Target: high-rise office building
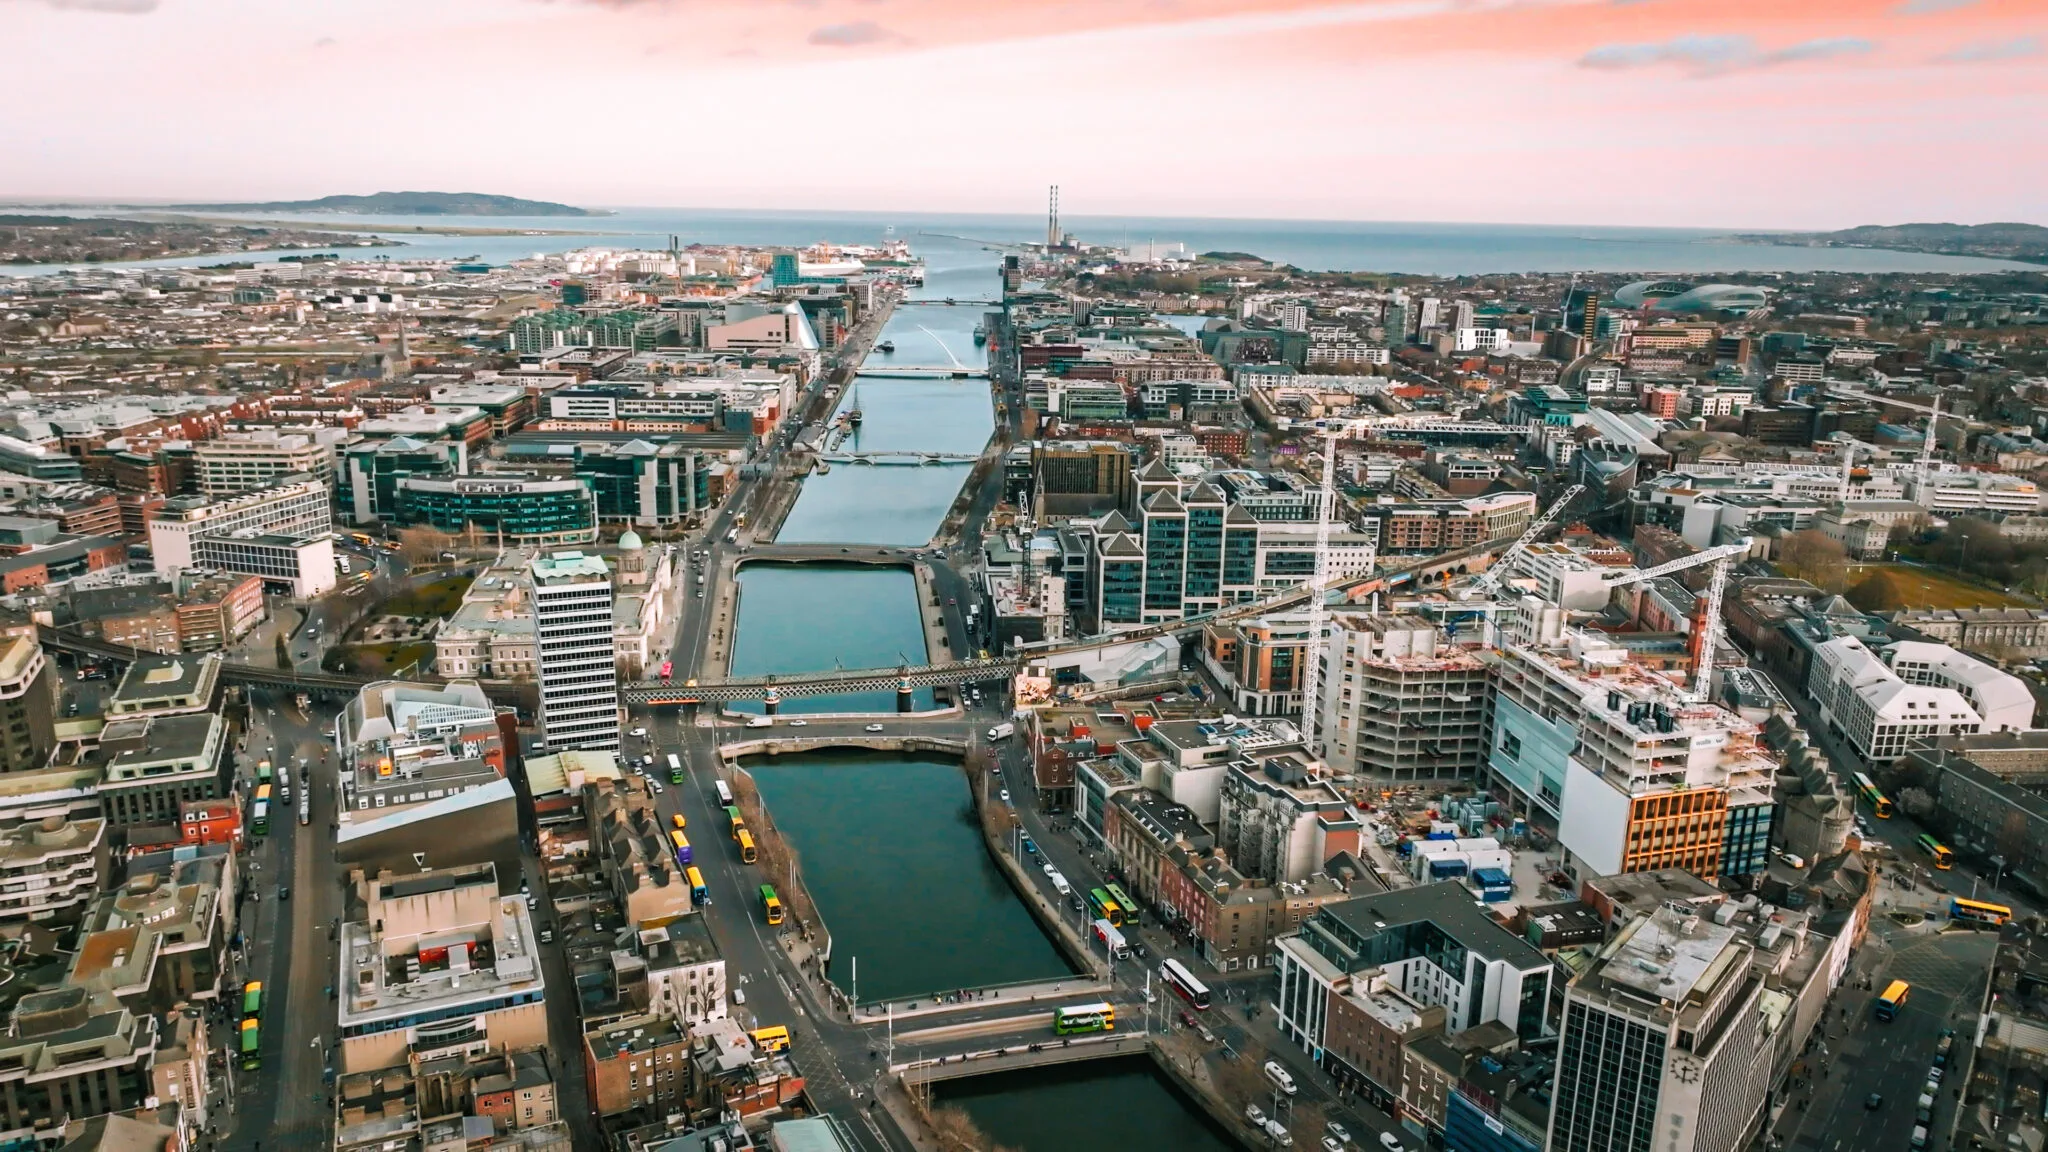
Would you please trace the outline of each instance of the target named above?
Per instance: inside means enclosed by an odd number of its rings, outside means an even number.
[[[1434,297],[1421,297],[1417,302],[1418,306],[1416,327],[1419,331],[1439,327],[1442,319],[1441,310],[1442,300]]]
[[[616,751],[620,746],[618,676],[613,634],[614,590],[610,571],[602,558],[577,551],[561,551],[536,557],[529,570],[534,606],[542,722],[546,744],[551,750],[588,749]]]
[[[1805,932],[1768,922],[1753,928],[1735,906],[1723,904],[1708,921],[1696,912],[1660,907],[1628,924],[1589,970],[1573,980],[1565,999],[1547,1148],[1554,1152],[1727,1152],[1747,1146],[1763,1117],[1773,1060],[1797,1052],[1796,1020],[1783,1008],[1814,976],[1812,959],[1794,969]]]
[[[1406,344],[1409,331],[1409,305],[1405,296],[1397,294],[1386,303],[1383,314],[1384,343],[1390,349],[1399,347]]]
[[[1600,295],[1596,292],[1588,291],[1583,298],[1580,335],[1589,344],[1598,339]]]

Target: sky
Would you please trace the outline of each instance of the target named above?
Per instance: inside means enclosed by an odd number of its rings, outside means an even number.
[[[9,44],[10,98],[0,103],[0,197],[21,200],[255,200],[394,190],[484,191],[586,205],[1042,213],[1047,184],[1060,184],[1063,213],[1814,229],[1927,220],[2048,222],[2048,0],[832,0],[0,0],[0,43]]]

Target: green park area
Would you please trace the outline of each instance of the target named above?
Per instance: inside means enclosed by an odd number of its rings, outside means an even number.
[[[1916,565],[1883,562],[1849,563],[1845,594],[1852,604],[1866,612],[1887,612],[1920,608],[1946,609],[2025,606],[2030,603],[2025,598],[1974,582],[1958,574]]]

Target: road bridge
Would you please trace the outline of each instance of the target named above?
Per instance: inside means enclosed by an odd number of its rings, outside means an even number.
[[[973,462],[980,458],[978,454],[900,450],[892,451],[825,452],[818,457],[826,462],[860,465],[910,466]]]
[[[890,1071],[901,1076],[906,1084],[927,1083],[1004,1071],[1147,1053],[1151,1047],[1153,1038],[1143,1033],[1106,1036],[1051,1038],[1035,1042],[992,1047],[972,1046],[958,1053],[892,1065]]]
[[[822,544],[754,544],[736,559],[740,568],[752,563],[844,563],[907,567],[915,563],[914,551],[874,546]]]
[[[861,368],[856,375],[865,378],[921,379],[958,379],[987,378],[987,371],[963,367],[939,366],[909,366],[901,367]]]
[[[894,690],[905,697],[918,688],[961,685],[1011,676],[1017,663],[1009,659],[992,658],[900,667],[895,670],[846,670],[778,676],[759,676],[685,682],[635,682],[621,685],[621,698],[634,705],[671,705],[752,700],[771,701],[789,697]]]

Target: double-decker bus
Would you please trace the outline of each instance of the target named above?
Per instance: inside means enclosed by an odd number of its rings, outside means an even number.
[[[753,1030],[748,1034],[759,1048],[768,1053],[777,1053],[787,1051],[790,1046],[790,1037],[788,1029],[783,1026],[770,1026]]]
[[[1878,1020],[1892,1020],[1909,997],[1910,986],[1905,980],[1893,980],[1875,1002],[1875,1015]]]
[[[733,795],[727,783],[723,780],[715,781],[715,789],[719,806],[730,808],[734,803]]]
[[[766,921],[770,925],[778,925],[784,920],[784,909],[772,885],[760,885],[760,896]]]
[[[1161,967],[1160,974],[1169,986],[1198,1010],[1206,1010],[1210,1005],[1210,991],[1189,970],[1176,959],[1168,958]]]
[[[1138,906],[1120,886],[1113,883],[1105,885],[1105,892],[1123,911],[1125,925],[1137,926],[1138,919]]]
[[[1953,897],[1950,906],[1950,914],[1953,919],[2002,926],[2011,920],[2013,913],[2010,907],[1958,897]]]
[[[261,981],[248,981],[243,988],[242,1012],[243,1018],[253,1018],[261,1015],[262,989]]]
[[[1950,870],[1953,866],[1953,853],[1944,845],[1929,834],[1923,833],[1916,838],[1916,842],[1922,851],[1928,854],[1932,859],[1934,867],[1938,870]]]
[[[745,828],[743,817],[738,807],[729,805],[723,810],[729,819],[730,829],[730,838],[737,841]]]
[[[259,1022],[254,1018],[243,1020],[240,1025],[240,1042],[241,1068],[247,1071],[255,1071],[261,1067]]]
[[[709,892],[701,871],[692,865],[686,869],[686,877],[691,890],[693,904],[697,906],[707,905],[710,901]]]
[[[659,676],[660,680],[665,683],[669,682],[672,677],[672,661],[665,660],[660,667]]]
[[[671,753],[666,756],[669,773],[669,783],[674,784],[682,784],[684,780],[683,766],[677,754]]]
[[[671,830],[670,835],[673,851],[679,867],[687,867],[693,862],[693,849],[684,832],[680,830]]]
[[[1102,887],[1089,890],[1088,899],[1094,918],[1105,920],[1114,927],[1121,927],[1124,922],[1125,914],[1121,906]]]
[[[267,800],[259,800],[253,806],[251,810],[250,830],[252,835],[257,836],[267,835],[269,823],[269,805]]]
[[[1072,1035],[1078,1031],[1116,1031],[1116,1006],[1112,1004],[1072,1004],[1064,1009],[1053,1009],[1053,1031],[1059,1035]]]
[[[1113,1005],[1104,1002],[1055,1008],[1054,1026],[1057,1035],[1115,1030],[1115,1011]]]
[[[1893,804],[1864,773],[1852,773],[1852,778],[1858,794],[1863,801],[1871,805],[1875,817],[1881,819],[1890,819],[1893,813]]]
[[[270,784],[273,780],[273,765],[269,759],[263,759],[258,762],[257,779],[259,784]]]
[[[740,827],[737,832],[737,839],[741,855],[741,859],[744,864],[754,864],[757,860],[757,850],[750,831],[744,827]]]

